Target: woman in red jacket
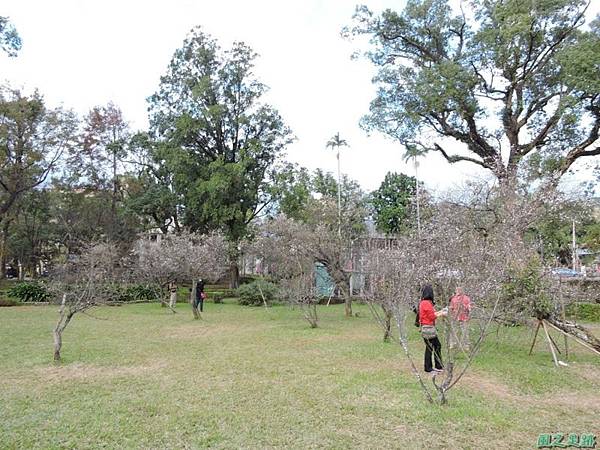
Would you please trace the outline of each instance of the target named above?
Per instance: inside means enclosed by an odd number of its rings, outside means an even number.
[[[419,304],[419,321],[421,329],[421,334],[425,343],[424,368],[425,372],[441,372],[443,369],[441,354],[441,344],[437,336],[437,332],[435,326],[435,322],[438,317],[447,315],[445,310],[435,311],[434,306],[434,294],[431,285],[425,285],[422,290],[421,300]],[[432,351],[435,361],[435,369],[433,369],[432,358]]]

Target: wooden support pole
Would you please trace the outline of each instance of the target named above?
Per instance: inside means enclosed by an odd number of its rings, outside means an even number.
[[[572,335],[567,333],[563,330],[557,327],[553,324],[549,322],[548,323],[548,324],[560,332],[567,336],[572,338],[573,339],[581,345],[595,353],[599,355],[600,355],[600,352],[583,341],[575,336]]]
[[[558,353],[558,354],[562,354],[559,348],[554,340],[550,334],[549,336],[550,340],[554,347]]]
[[[559,366],[557,357],[555,352],[554,347],[549,334],[547,330],[546,324],[544,320],[542,320],[541,323],[548,341],[553,358],[555,366]]]
[[[540,326],[541,326],[541,322],[539,319],[537,325],[535,332],[533,340],[529,353],[529,355],[531,355],[536,341]]]

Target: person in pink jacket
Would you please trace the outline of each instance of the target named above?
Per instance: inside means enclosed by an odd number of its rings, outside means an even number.
[[[469,322],[471,310],[471,299],[463,291],[462,287],[458,286],[455,291],[455,293],[450,300],[450,313],[451,319],[450,348],[454,348],[458,342],[461,348],[468,351],[470,346],[468,322]]]

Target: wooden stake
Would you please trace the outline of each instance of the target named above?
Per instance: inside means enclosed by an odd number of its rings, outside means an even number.
[[[554,340],[550,334],[549,336],[550,340],[554,347],[558,353],[558,354],[562,354],[559,348]]]
[[[553,358],[555,366],[559,366],[557,357],[555,352],[554,347],[549,334],[547,330],[546,324],[544,320],[541,321],[541,322],[548,341]]]
[[[541,322],[539,319],[538,322],[535,332],[533,340],[529,353],[529,355],[531,355],[536,341],[540,326],[541,326]]]

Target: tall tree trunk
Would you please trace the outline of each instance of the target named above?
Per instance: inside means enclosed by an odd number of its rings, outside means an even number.
[[[385,342],[389,342],[391,335],[391,329],[392,311],[387,308],[383,305],[382,304],[382,308],[385,316],[384,331],[383,341]]]
[[[6,278],[6,273],[7,251],[8,232],[10,221],[8,218],[4,218],[1,222],[0,249],[0,279]]]
[[[238,288],[240,284],[239,279],[239,269],[237,261],[231,261],[230,263],[229,274],[229,288],[232,289],[236,289]]]
[[[190,302],[194,319],[200,319],[200,314],[196,306],[196,291],[197,281],[195,278],[192,282],[192,286],[190,294]]]
[[[229,289],[237,289],[240,283],[239,280],[239,263],[240,251],[238,248],[238,242],[231,242],[229,245]]]

